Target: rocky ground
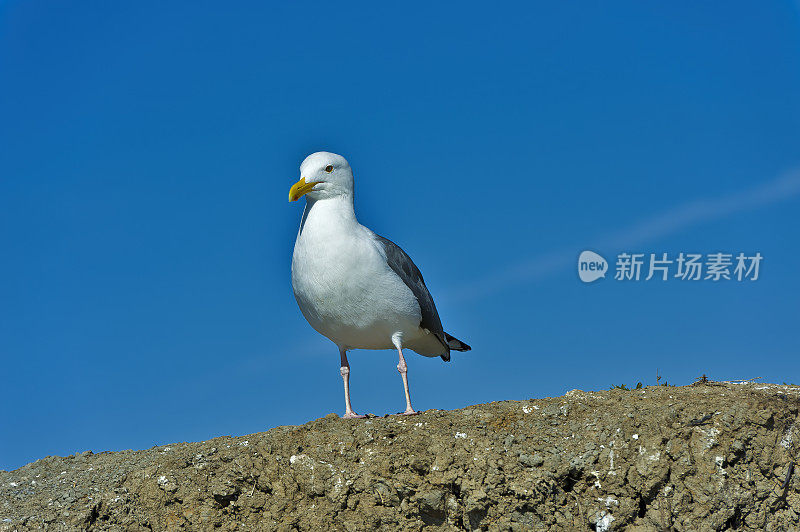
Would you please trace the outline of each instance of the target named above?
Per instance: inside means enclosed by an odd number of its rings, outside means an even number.
[[[0,471],[0,531],[23,530],[391,530],[628,530],[633,531],[800,530],[800,470],[790,475],[800,447],[800,386],[706,383],[683,387],[648,387],[640,390],[572,391],[562,397],[491,403],[452,411],[430,410],[416,416],[343,420],[332,414],[300,426],[279,427],[263,433],[234,438],[223,437],[199,443],[181,443],[144,450],[48,457],[11,472]]]

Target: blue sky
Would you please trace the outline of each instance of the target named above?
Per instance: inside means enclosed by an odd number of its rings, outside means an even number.
[[[571,389],[602,390],[614,384],[655,383],[656,369],[671,383],[686,384],[704,373],[717,380],[759,377],[771,382],[800,382],[798,311],[800,249],[800,20],[796,3],[708,3],[576,2],[446,6],[406,3],[396,10],[370,3],[289,3],[154,2],[57,4],[40,1],[0,2],[0,376],[0,468],[11,469],[50,454],[126,449],[261,431],[344,411],[337,349],[307,325],[293,299],[288,269],[302,205],[286,201],[304,155],[322,149],[346,155],[356,174],[356,211],[363,223],[404,247],[424,273],[447,330],[474,347],[448,364],[411,354],[407,357],[414,407],[448,409],[489,401],[559,395]],[[613,262],[619,252],[760,252],[764,258],[757,282],[621,282],[608,278],[585,285],[576,276],[577,255],[592,248]],[[392,351],[355,351],[350,355],[353,408],[380,415],[403,410],[402,386]]]

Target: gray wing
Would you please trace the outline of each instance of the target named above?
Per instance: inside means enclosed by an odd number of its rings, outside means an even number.
[[[450,358],[449,347],[446,340],[442,324],[432,297],[425,284],[421,273],[408,255],[395,243],[385,238],[375,234],[375,238],[384,249],[388,265],[399,276],[414,295],[419,305],[422,317],[420,326],[434,334],[446,350],[446,354],[441,356],[447,362]]]

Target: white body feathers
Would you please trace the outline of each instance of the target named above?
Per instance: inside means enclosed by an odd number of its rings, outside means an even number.
[[[314,329],[344,349],[385,349],[394,348],[392,337],[398,338],[404,346],[428,356],[439,356],[443,351],[441,344],[429,333],[420,327],[421,311],[414,294],[388,265],[382,248],[370,230],[357,222],[350,197],[335,197],[308,201],[295,245],[292,262],[292,283],[295,297],[304,316]]]

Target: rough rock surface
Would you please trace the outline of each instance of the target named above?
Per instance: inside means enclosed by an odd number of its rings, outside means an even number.
[[[223,437],[200,443],[183,443],[143,450],[49,457],[10,472],[0,472],[0,530],[208,530],[216,527],[223,530],[625,530],[637,531],[800,530],[800,470],[787,480],[787,471],[798,456],[800,386],[708,383],[684,387],[650,387],[639,390],[571,391],[563,397],[491,403],[452,411],[429,410],[417,416],[343,420],[332,414],[300,426],[279,427],[264,433],[235,438]]]

